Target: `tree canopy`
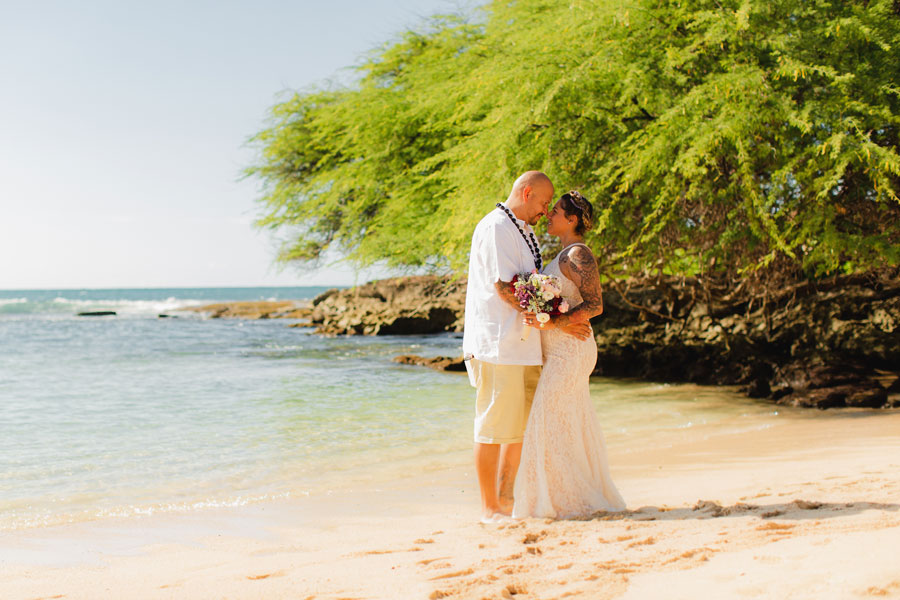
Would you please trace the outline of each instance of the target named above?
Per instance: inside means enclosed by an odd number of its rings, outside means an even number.
[[[273,107],[267,127],[254,137],[260,159],[246,171],[264,182],[259,225],[292,232],[279,257],[286,261],[312,260],[331,247],[361,265],[464,267],[475,223],[498,201],[505,198],[514,179],[526,169],[544,170],[560,192],[576,188],[591,200],[601,216],[589,239],[606,274],[659,273],[729,279],[754,277],[775,282],[900,265],[900,1],[698,0],[693,2],[632,0],[493,0],[474,15],[440,17],[373,52],[359,67],[359,83],[341,89],[301,91]]]

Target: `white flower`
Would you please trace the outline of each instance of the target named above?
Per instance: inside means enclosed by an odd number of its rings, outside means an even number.
[[[536,318],[539,323],[543,324],[549,321],[551,316],[547,313],[541,312],[536,314]]]
[[[570,307],[568,303],[564,300],[563,300],[558,307],[561,313],[567,313]]]
[[[543,299],[548,302],[552,300],[556,296],[553,292],[549,290],[545,290],[542,294]]]

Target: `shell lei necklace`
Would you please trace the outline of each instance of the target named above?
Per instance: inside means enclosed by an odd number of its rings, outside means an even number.
[[[523,230],[519,225],[516,219],[509,209],[501,203],[497,202],[496,207],[504,211],[510,220],[516,227],[522,237],[525,241],[533,257],[536,270],[540,272],[542,265],[542,261],[539,248],[533,233],[531,231],[527,237]]]

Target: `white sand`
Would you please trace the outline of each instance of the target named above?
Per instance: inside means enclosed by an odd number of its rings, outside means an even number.
[[[479,525],[476,486],[471,472],[451,471],[398,483],[394,490],[372,490],[223,511],[115,520],[0,534],[0,599],[78,598],[261,598],[591,598],[900,598],[900,412],[857,411],[811,415],[760,431],[674,443],[671,447],[635,453],[609,448],[614,477],[629,506],[629,512],[577,522],[526,521],[502,525]]]

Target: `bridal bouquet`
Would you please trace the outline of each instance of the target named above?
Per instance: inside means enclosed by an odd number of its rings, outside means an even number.
[[[527,311],[535,313],[537,321],[542,324],[548,322],[552,316],[556,316],[569,310],[568,304],[561,296],[561,290],[560,283],[557,277],[535,272],[529,273],[524,273],[514,276],[510,284],[520,306]],[[527,340],[532,327],[526,326],[522,330],[521,340]]]

